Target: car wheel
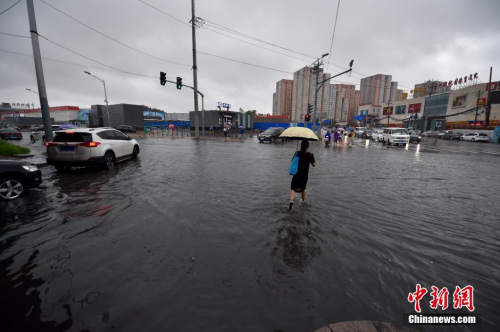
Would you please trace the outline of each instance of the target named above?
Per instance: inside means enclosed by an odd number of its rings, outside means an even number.
[[[473,138],[472,137],[471,142],[475,142],[475,139]]]
[[[0,182],[0,199],[5,201],[9,201],[19,197],[20,196],[24,193],[24,187],[22,183],[19,179],[13,177],[9,177],[7,178],[3,178]]]
[[[133,150],[132,157],[134,159],[136,159],[138,156],[139,152],[139,148],[136,146],[135,145]]]
[[[103,168],[107,170],[110,170],[115,164],[115,158],[112,152],[107,152],[104,157],[104,163]]]

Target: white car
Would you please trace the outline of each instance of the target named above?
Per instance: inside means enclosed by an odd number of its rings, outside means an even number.
[[[65,168],[73,166],[90,166],[97,165],[109,170],[117,162],[132,158],[137,158],[140,151],[138,142],[134,139],[113,128],[79,128],[72,130],[60,131],[56,132],[53,141],[46,143],[47,151],[47,163],[55,166],[58,171],[63,171]]]
[[[489,138],[488,138],[487,134],[481,133],[469,133],[460,137],[461,142],[462,141],[481,142],[489,142]]]
[[[44,143],[46,142],[45,137],[45,135],[44,126],[42,125],[37,127],[34,130],[30,132],[30,140],[33,144],[34,143],[39,140],[40,140]],[[51,125],[52,129],[53,133],[54,132],[62,125]]]
[[[371,139],[373,141],[381,142],[382,140],[382,136],[383,130],[381,129],[377,129],[379,130],[375,130],[372,134]]]
[[[382,140],[384,144],[388,142],[388,145],[394,144],[395,145],[404,144],[408,144],[410,136],[406,128],[384,128],[382,135]]]

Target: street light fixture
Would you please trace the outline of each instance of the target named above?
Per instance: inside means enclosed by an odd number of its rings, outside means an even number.
[[[87,71],[85,71],[83,72],[97,79],[102,83],[104,87],[105,97],[106,108],[108,121],[108,126],[111,126],[110,122],[109,113],[108,103],[106,90],[105,81],[102,79],[93,75],[89,72]]]
[[[349,69],[343,72],[333,76],[320,82],[318,82],[319,69],[319,60],[328,55],[330,55],[328,53],[324,54],[323,54],[321,58],[318,58],[315,62],[317,63],[316,67],[316,73],[315,94],[314,106],[313,121],[312,128],[314,132],[316,128],[316,119],[317,99],[317,95],[323,84],[328,81],[334,78],[352,71],[353,60],[350,61],[349,65]]]
[[[39,95],[39,93],[30,89],[26,88],[27,91],[30,91],[38,95]]]

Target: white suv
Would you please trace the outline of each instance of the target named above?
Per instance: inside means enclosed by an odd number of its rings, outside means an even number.
[[[388,145],[394,144],[395,145],[404,144],[408,144],[409,142],[410,137],[408,132],[406,128],[384,128],[382,135],[382,140],[384,144],[388,142]]]
[[[98,165],[106,169],[112,168],[116,162],[122,161],[131,158],[137,158],[139,151],[139,146],[137,141],[119,131],[112,128],[80,128],[75,130],[60,131],[56,132],[53,141],[46,143],[47,149],[47,163],[55,166],[58,171],[63,171],[66,167],[77,166],[87,166]]]

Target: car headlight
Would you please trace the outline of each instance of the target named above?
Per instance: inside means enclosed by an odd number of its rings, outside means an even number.
[[[23,165],[22,167],[27,170],[31,172],[34,172],[38,170],[38,167],[34,165]]]

